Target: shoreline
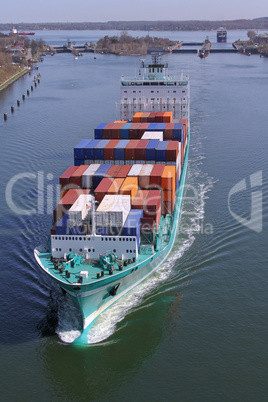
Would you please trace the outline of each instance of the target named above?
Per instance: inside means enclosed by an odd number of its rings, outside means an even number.
[[[0,85],[0,92],[8,87],[18,80],[20,78],[28,73],[29,73],[30,69],[26,67],[23,70],[11,77]]]

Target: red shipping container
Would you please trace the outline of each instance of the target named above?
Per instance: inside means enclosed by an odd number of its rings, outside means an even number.
[[[150,113],[145,112],[141,115],[140,119],[141,123],[148,122],[148,120]]]
[[[143,218],[146,219],[150,219],[154,221],[155,223],[155,227],[157,230],[160,221],[162,212],[161,211],[161,207],[157,212],[153,214],[154,213],[147,214],[145,211],[144,214]]]
[[[186,138],[188,133],[187,122],[188,124],[187,119],[179,119],[179,123],[183,123],[184,138]]]
[[[131,166],[129,165],[123,165],[125,166],[120,166],[120,169],[116,177],[119,178],[126,178],[131,168]]]
[[[173,140],[173,131],[175,123],[166,123],[166,125],[164,131],[164,140]]]
[[[156,113],[155,112],[151,112],[153,113],[150,113],[147,121],[150,123],[153,122],[155,122],[156,117]]]
[[[121,127],[125,124],[125,122],[121,122],[119,123],[114,123],[113,127],[111,129],[111,138],[114,139],[120,139],[120,131]]]
[[[175,202],[175,196],[173,201],[164,201],[162,204],[162,214],[164,215],[168,214],[172,214],[174,210]]]
[[[155,121],[157,122],[161,122],[159,123],[163,122],[164,114],[166,112],[157,112],[156,114]]]
[[[117,144],[118,144],[119,140],[110,140],[108,144],[105,146],[104,151],[104,160],[114,160],[114,149]]]
[[[131,207],[134,209],[144,209],[145,204],[147,197],[149,193],[149,190],[138,190],[133,200],[132,199],[132,203]]]
[[[138,144],[140,140],[130,140],[125,149],[125,160],[135,160],[135,149]]]
[[[161,215],[161,190],[149,190],[149,192],[146,199],[144,212],[147,216],[149,215],[150,216],[157,215],[159,212],[159,210]]]
[[[80,188],[82,188],[82,175],[86,170],[89,166],[90,165],[80,165],[71,176],[70,179],[70,183],[79,187]]]
[[[116,165],[115,165],[111,166],[111,167],[106,174],[105,177],[109,177],[116,178],[119,171],[120,171],[121,167],[122,166]]]
[[[177,157],[179,152],[179,142],[177,141],[169,141],[166,150],[166,161],[171,161],[176,162]]]
[[[129,129],[129,139],[137,139],[138,137],[138,130],[141,124],[139,123],[133,123]]]
[[[115,123],[108,123],[103,129],[103,139],[111,139],[112,137],[112,129]]]
[[[61,187],[67,186],[70,182],[70,178],[75,171],[80,167],[77,166],[71,166],[60,176],[59,181]]]
[[[145,131],[147,131],[147,129],[150,123],[146,122],[148,123],[141,123],[138,129],[137,130],[137,138],[140,139],[141,139],[141,138]]]
[[[103,178],[99,184],[96,188],[94,192],[95,198],[97,202],[98,200],[99,204],[107,193],[114,179],[112,178]]]
[[[151,218],[144,218],[144,217],[140,219],[141,226],[141,230],[145,232],[147,231],[150,232],[154,230],[155,226],[155,219]]]
[[[159,165],[154,165],[154,166],[151,173],[150,178],[150,186],[153,187],[155,186],[161,189],[161,177],[163,173],[165,166],[164,164],[157,164]]]
[[[146,160],[146,146],[148,145],[149,141],[150,140],[140,140],[137,145],[135,149],[135,159],[138,160]]]

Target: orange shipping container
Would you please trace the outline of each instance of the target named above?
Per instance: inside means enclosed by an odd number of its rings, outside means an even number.
[[[123,182],[124,182],[124,178],[115,178],[113,182],[109,188],[107,192],[107,194],[111,194],[110,195],[114,194],[118,194],[121,186],[122,186]]]
[[[127,177],[124,181],[120,188],[119,194],[130,195],[131,197],[131,202],[132,202],[138,190],[138,178],[136,177]]]
[[[165,190],[164,190],[162,194],[162,201],[166,201],[173,202],[174,200],[175,195],[175,191]]]
[[[165,166],[164,170],[161,177],[161,186],[162,190],[166,190],[175,191],[175,186],[176,170],[175,166]]]
[[[140,119],[142,115],[142,112],[137,112],[133,117],[133,123],[140,123]]]
[[[173,119],[173,112],[171,111],[167,111],[169,112],[164,112],[163,121],[165,123],[171,123]]]

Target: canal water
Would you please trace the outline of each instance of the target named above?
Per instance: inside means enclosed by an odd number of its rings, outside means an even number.
[[[115,120],[121,76],[134,76],[138,70],[140,57],[121,57],[87,54],[77,60],[70,53],[45,57],[39,68],[21,79],[0,94],[1,175],[0,216],[1,267],[0,274],[0,325],[1,399],[5,401],[90,400],[194,401],[267,400],[267,245],[268,241],[267,220],[268,145],[267,128],[268,59],[253,56],[249,57],[236,54],[212,54],[202,61],[194,54],[176,54],[162,57],[169,63],[171,76],[183,72],[191,76],[191,143],[187,182],[180,230],[173,250],[167,262],[150,278],[108,310],[96,321],[90,336],[91,345],[80,348],[62,342],[74,339],[82,328],[79,313],[75,306],[66,302],[58,288],[41,272],[33,257],[33,248],[46,241],[52,223],[51,212],[57,201],[58,176],[72,163],[73,148],[81,138],[93,138],[93,128],[102,122]],[[49,44],[61,45],[69,39],[79,45],[100,38],[105,32],[44,32],[36,33]],[[170,32],[154,34],[186,41],[202,41],[207,35],[215,42],[215,32],[183,32],[179,34]],[[41,81],[17,108],[15,101],[33,85],[33,76],[41,73]],[[228,46],[236,39],[246,39],[246,31],[228,32]],[[9,111],[12,104],[16,106],[14,114]],[[3,118],[4,111],[8,113],[7,122]]]

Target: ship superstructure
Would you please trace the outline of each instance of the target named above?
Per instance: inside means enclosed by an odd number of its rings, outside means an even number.
[[[227,42],[227,32],[225,28],[221,27],[220,27],[217,32],[217,42],[221,43],[222,42]]]
[[[188,119],[189,101],[189,93],[188,76],[181,75],[180,80],[170,76],[168,70],[168,63],[163,63],[158,55],[153,55],[151,63],[147,64],[142,60],[138,75],[135,79],[122,77],[121,82],[120,107],[120,120],[129,120],[137,112],[159,112],[172,111],[175,119]]]

